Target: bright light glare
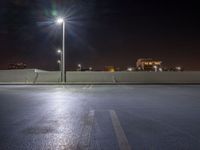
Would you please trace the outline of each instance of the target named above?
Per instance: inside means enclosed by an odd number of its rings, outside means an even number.
[[[179,66],[175,68],[177,69],[175,70],[181,71],[182,68]]]
[[[94,69],[91,67],[89,67],[89,70],[92,71]]]
[[[133,71],[133,68],[132,67],[128,67],[127,70],[127,71],[131,71],[129,72]]]
[[[61,61],[59,60],[56,62],[59,64],[61,64]]]
[[[83,65],[79,64],[78,63],[78,67],[81,67]]]
[[[61,18],[59,18],[55,21],[59,24],[62,24],[64,21],[64,19],[60,17]]]
[[[62,53],[62,52],[59,48],[57,51],[58,54]]]
[[[156,69],[159,68],[157,66],[153,66],[155,70]]]

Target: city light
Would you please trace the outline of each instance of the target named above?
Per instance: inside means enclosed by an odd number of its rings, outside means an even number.
[[[91,67],[89,67],[89,71],[92,71],[94,69]]]
[[[153,67],[155,70],[156,73],[158,71],[158,67],[155,65]]]
[[[80,64],[76,65],[78,66],[78,71],[81,71],[82,69],[82,65]]]
[[[127,71],[132,72],[134,69],[132,67],[128,67],[127,70]]]
[[[161,68],[158,69],[160,70],[158,71],[163,72],[163,69]]]
[[[175,67],[176,71],[181,71],[183,69],[179,66]]]

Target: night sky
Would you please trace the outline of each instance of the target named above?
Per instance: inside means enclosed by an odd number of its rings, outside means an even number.
[[[166,66],[181,66],[188,70],[200,70],[200,12],[199,5],[192,1],[174,1],[148,0],[145,1],[139,0],[51,0],[0,0],[0,69],[6,69],[9,63],[23,62],[27,64],[29,68],[35,68],[53,70],[59,69],[56,62],[59,57],[56,53],[56,49],[61,47],[62,27],[55,24],[53,20],[60,15],[67,17],[68,21],[67,26],[67,38],[66,42],[67,48],[67,68],[71,70],[76,68],[77,64],[80,63],[85,67],[91,66],[96,69],[102,69],[108,65],[113,65],[122,69],[128,66],[134,66],[138,58],[148,58],[161,59]]]

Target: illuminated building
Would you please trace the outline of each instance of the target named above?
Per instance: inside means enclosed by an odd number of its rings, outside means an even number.
[[[8,69],[24,69],[28,66],[26,64],[22,63],[17,63],[15,64],[9,64]]]
[[[159,60],[155,60],[150,58],[140,58],[142,59],[138,59],[136,63],[137,68],[140,68],[140,70],[145,71],[152,71],[156,69],[154,68],[160,68],[162,63],[163,62]]]

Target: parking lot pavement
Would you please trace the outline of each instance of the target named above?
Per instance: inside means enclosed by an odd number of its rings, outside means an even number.
[[[91,85],[41,86],[11,86],[0,86],[0,149],[3,150],[54,150],[58,149],[65,150],[150,150],[200,150],[200,91],[200,85]]]

